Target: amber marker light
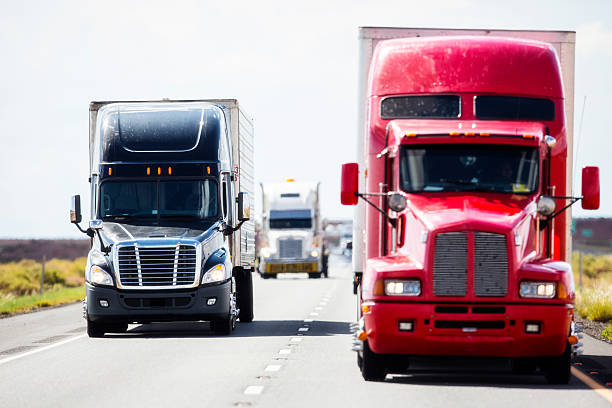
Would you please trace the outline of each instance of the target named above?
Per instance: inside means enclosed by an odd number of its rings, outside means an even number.
[[[405,137],[416,137],[416,134],[414,133],[407,133],[406,132]]]
[[[458,136],[461,134],[458,132],[450,132],[449,135],[452,136]]]
[[[112,168],[109,167],[108,170],[108,175],[111,176],[112,174]]]
[[[158,175],[161,175],[161,169],[162,168],[158,167],[157,172]]]
[[[151,171],[150,167],[147,167],[146,172],[147,175],[150,175]]]
[[[534,139],[535,137],[535,135],[529,134],[523,134],[522,137],[526,139]]]
[[[207,165],[206,170],[208,175],[212,174],[211,173],[210,167],[208,166]]]
[[[465,132],[464,135],[467,136],[475,136],[475,133],[473,132]]]
[[[172,168],[170,167],[168,167],[168,174],[171,175],[172,173]]]
[[[490,136],[490,133],[485,133],[481,132],[480,135],[481,136],[485,137]]]

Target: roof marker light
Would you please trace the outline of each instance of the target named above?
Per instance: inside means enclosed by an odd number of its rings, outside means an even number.
[[[168,167],[168,175],[171,175],[172,173],[172,168],[170,167]]]
[[[482,132],[481,131],[480,136],[484,136],[485,137],[490,136],[490,133],[486,133]]]
[[[161,175],[161,169],[162,168],[158,167],[157,174],[160,175]]]
[[[473,132],[465,132],[465,134],[464,132],[465,136],[475,136],[475,133]]]
[[[292,178],[288,178],[287,180],[286,178],[286,182],[293,182],[296,180]]]
[[[405,137],[416,137],[416,134],[414,133],[407,133],[406,132]]]
[[[146,174],[149,175],[150,175],[151,171],[150,167],[147,167]]]
[[[449,135],[452,136],[458,136],[461,134],[458,132],[449,132]]]
[[[535,135],[529,134],[523,134],[522,137],[526,139],[534,139],[535,137]]]
[[[210,175],[211,171],[209,166],[207,166],[206,169],[208,175]]]
[[[112,168],[109,167],[108,170],[108,175],[111,176],[112,174]]]

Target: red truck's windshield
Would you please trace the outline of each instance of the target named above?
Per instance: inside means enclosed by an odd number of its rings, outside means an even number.
[[[510,146],[444,145],[421,145],[419,146],[403,146],[400,153],[400,183],[403,190],[410,193],[427,192],[454,192],[471,191],[525,194],[530,194],[536,191],[539,179],[538,175],[539,163],[538,149],[534,147]]]

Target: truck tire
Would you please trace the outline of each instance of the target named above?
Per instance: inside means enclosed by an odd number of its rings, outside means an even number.
[[[314,273],[308,273],[308,277],[311,278],[312,278],[316,279],[321,278],[321,272],[318,272]]]
[[[568,384],[571,377],[571,345],[567,342],[566,348],[563,354],[559,356],[546,358],[542,367],[546,379],[549,384],[556,384],[560,385],[564,384]]]
[[[236,275],[235,273],[236,284],[237,306],[239,310],[239,314],[238,316],[241,322],[252,322],[254,317],[253,306],[253,290],[252,273],[248,270],[240,269]]]
[[[114,323],[110,325],[106,328],[107,333],[108,332],[115,333],[123,333],[127,332],[128,328],[128,323]]]
[[[216,334],[221,335],[230,335],[235,327],[235,318],[229,314],[227,318],[219,319],[214,320],[210,322],[210,326],[212,331]]]
[[[363,347],[363,354],[361,360],[361,370],[363,378],[367,381],[382,381],[385,379],[387,370],[384,359],[379,355],[373,352],[369,347],[368,341],[365,341]]]
[[[87,319],[87,331],[88,337],[93,338],[102,338],[107,330],[107,326],[102,323],[90,321],[88,317]]]
[[[528,375],[532,374],[536,371],[537,367],[537,360],[533,358],[515,358],[511,360],[511,368],[513,373],[519,375]]]

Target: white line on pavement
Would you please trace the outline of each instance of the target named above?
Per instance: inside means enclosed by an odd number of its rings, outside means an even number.
[[[279,352],[279,354],[284,355],[286,354],[290,354],[291,353],[291,349],[281,349]]]
[[[316,308],[315,306],[315,310],[319,310],[319,311],[323,309],[321,306],[317,306]]]
[[[310,329],[306,327],[301,327],[297,330],[300,332],[306,332]]]
[[[315,321],[312,319],[304,319],[304,321],[305,323],[309,323]]]
[[[302,338],[300,337],[294,337],[290,339],[290,342],[297,343],[297,342],[301,342],[302,340]]]
[[[266,365],[265,371],[271,372],[275,372],[280,370],[282,366],[280,365],[268,365],[267,367]]]
[[[13,356],[0,360],[0,365],[25,357],[38,353],[60,346],[76,340],[88,336],[85,334],[80,334],[82,335],[75,336],[53,344],[35,349],[24,353]]]
[[[317,316],[320,314],[316,312],[312,312],[311,311],[310,316]]]
[[[264,388],[264,386],[258,386],[250,385],[252,386],[248,386],[244,391],[244,394],[249,395],[257,395],[261,394]]]

